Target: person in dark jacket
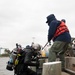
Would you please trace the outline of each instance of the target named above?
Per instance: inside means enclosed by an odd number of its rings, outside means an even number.
[[[52,39],[53,40],[53,44],[49,50],[49,54],[48,61],[51,62],[56,60],[57,56],[58,54],[61,62],[62,60],[62,69],[64,69],[64,62],[65,64],[64,54],[66,51],[68,47],[71,42],[71,36],[69,32],[69,30],[66,25],[64,21],[60,20],[62,21],[56,19],[55,15],[53,14],[49,14],[51,15],[47,16],[47,20],[46,23],[47,23],[49,27],[48,34],[48,41],[49,43]]]
[[[6,69],[11,71],[13,66],[14,71],[14,75],[37,75],[37,72],[34,71],[30,69],[28,66],[35,66],[36,67],[39,66],[39,63],[37,62],[34,63],[32,62],[33,56],[34,56],[35,52],[34,48],[31,47],[31,46],[27,45],[26,48],[22,49],[21,50],[19,49],[19,52],[18,49],[17,49],[16,53],[17,54],[14,63],[12,65],[13,65],[12,67],[8,64],[7,68]],[[37,53],[36,53],[35,58],[37,56]],[[10,67],[11,67],[11,68]]]
[[[27,67],[30,66],[38,66],[40,64],[38,63],[34,63],[30,62],[32,61],[33,52],[34,52],[32,47],[28,45],[27,47],[26,45],[26,49],[25,47],[19,54],[21,55],[16,58],[19,60],[19,61],[17,65],[16,65],[14,69],[16,71],[14,73],[17,75],[36,75],[38,74],[29,68]]]

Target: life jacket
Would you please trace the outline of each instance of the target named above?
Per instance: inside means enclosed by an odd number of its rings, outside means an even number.
[[[54,35],[52,39],[53,39],[65,32],[69,32],[68,28],[67,27],[64,22],[61,21],[60,25],[58,26]]]

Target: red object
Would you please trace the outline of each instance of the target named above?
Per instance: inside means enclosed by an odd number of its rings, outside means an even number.
[[[58,26],[53,38],[53,39],[58,36],[65,32],[69,32],[69,31],[67,27],[64,22],[61,21],[61,24]]]

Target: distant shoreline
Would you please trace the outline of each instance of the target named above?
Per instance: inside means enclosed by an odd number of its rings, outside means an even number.
[[[10,57],[8,56],[0,56],[0,58],[6,57]]]
[[[0,57],[9,57],[9,54],[0,54]]]

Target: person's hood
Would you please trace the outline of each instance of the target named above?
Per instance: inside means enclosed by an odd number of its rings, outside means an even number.
[[[53,14],[49,14],[51,15],[47,16],[47,20],[46,23],[51,23],[51,21],[56,20],[55,15]]]
[[[27,44],[26,49],[32,49],[32,47],[28,45]]]

